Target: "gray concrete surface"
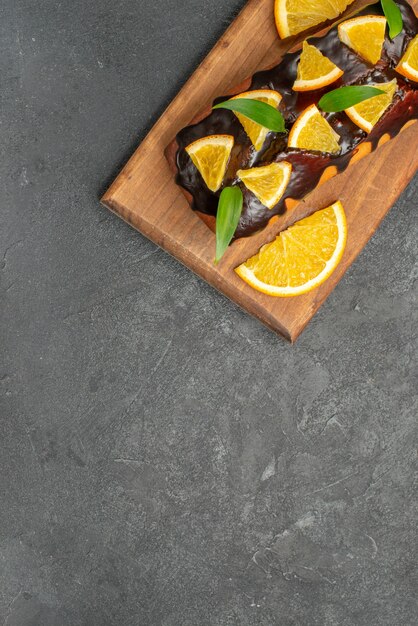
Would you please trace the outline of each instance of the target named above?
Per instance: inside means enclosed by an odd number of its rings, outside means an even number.
[[[417,625],[417,503],[415,474],[417,454],[417,301],[417,179],[404,193],[380,229],[294,348],[289,346],[100,206],[97,198],[135,146],[241,6],[241,0],[184,1],[86,0],[2,0],[0,7],[1,342],[0,537],[0,624],[7,626],[409,626]]]

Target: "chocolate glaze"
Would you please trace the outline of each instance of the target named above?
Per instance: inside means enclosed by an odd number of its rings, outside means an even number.
[[[184,128],[177,136],[178,149],[177,156],[178,175],[175,181],[193,196],[192,209],[215,217],[221,188],[217,193],[210,192],[184,148],[198,138],[215,134],[229,134],[234,136],[235,142],[223,185],[239,184],[243,192],[244,202],[241,218],[235,234],[235,238],[247,236],[264,227],[273,216],[286,211],[285,198],[301,199],[316,187],[325,169],[333,164],[340,173],[348,166],[360,143],[366,140],[370,142],[373,150],[377,148],[379,139],[387,133],[393,138],[409,119],[418,118],[418,84],[407,80],[394,70],[410,41],[418,32],[418,20],[412,9],[405,0],[398,0],[404,22],[404,31],[393,41],[386,37],[382,58],[374,68],[339,41],[337,27],[332,28],[324,37],[308,38],[310,42],[344,71],[344,76],[323,90],[300,93],[292,91],[301,52],[289,53],[284,56],[280,64],[272,69],[256,73],[253,77],[249,90],[264,89],[276,89],[283,97],[280,107],[288,131],[298,115],[310,104],[317,103],[324,93],[343,85],[386,82],[396,78],[398,82],[398,90],[391,106],[368,135],[354,124],[344,112],[326,114],[326,119],[340,136],[341,152],[337,155],[287,148],[287,135],[270,132],[261,151],[256,152],[235,114],[226,110],[216,110],[197,124]],[[291,179],[284,195],[278,204],[270,211],[236,178],[236,170],[283,160],[290,162],[293,168]],[[359,14],[381,14],[380,5],[369,7]],[[220,102],[228,98],[219,98],[214,102]]]

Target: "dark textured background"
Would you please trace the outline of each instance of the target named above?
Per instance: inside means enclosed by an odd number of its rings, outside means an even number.
[[[417,502],[414,472],[417,455],[416,181],[410,185],[364,252],[294,347],[284,343],[98,204],[98,197],[146,131],[227,25],[243,1],[105,0],[0,0],[1,347],[0,536],[0,622],[1,626],[415,626],[417,622]]]

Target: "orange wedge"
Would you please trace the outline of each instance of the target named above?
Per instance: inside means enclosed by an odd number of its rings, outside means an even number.
[[[221,187],[234,143],[234,137],[229,135],[214,135],[201,138],[188,145],[185,149],[201,175],[207,186],[211,191],[216,192]]]
[[[404,54],[396,68],[397,72],[398,72],[410,80],[418,82],[418,36],[417,34],[409,44]]]
[[[374,66],[380,60],[385,37],[385,32],[387,20],[384,16],[368,15],[358,17],[342,22],[338,27],[338,34],[341,41],[353,50],[360,56]]]
[[[292,165],[287,162],[283,161],[278,163],[272,163],[268,165],[238,171],[237,175],[244,184],[260,201],[267,208],[272,209],[279,201],[283,195],[290,179],[292,169]]]
[[[316,105],[311,105],[301,113],[295,122],[289,135],[288,143],[288,147],[321,152],[336,154],[340,152],[340,147],[338,142],[339,136],[321,114]]]
[[[397,88],[397,81],[395,79],[387,83],[374,83],[369,85],[375,87],[387,92],[373,97],[345,110],[346,113],[354,123],[366,132],[370,132],[391,104]]]
[[[257,151],[261,150],[269,130],[261,125],[251,120],[245,116],[239,113],[234,113],[237,117],[251,141]],[[231,100],[240,98],[253,99],[266,103],[276,108],[278,107],[282,99],[281,94],[276,91],[267,89],[262,89],[241,93],[233,98]]]
[[[323,283],[333,272],[341,260],[347,240],[347,226],[343,205],[339,201],[325,209],[321,210],[298,222],[284,231],[272,242],[262,247],[257,254],[236,268],[236,273],[253,288],[268,295],[279,297],[297,296],[311,291]]]
[[[291,35],[294,35],[323,22],[327,20],[332,20],[343,12],[354,0],[275,0],[274,10],[276,27],[281,38],[285,38]]]
[[[300,60],[297,71],[297,78],[293,86],[293,91],[307,91],[320,89],[332,83],[342,76],[344,72],[325,56],[315,47],[304,41]]]

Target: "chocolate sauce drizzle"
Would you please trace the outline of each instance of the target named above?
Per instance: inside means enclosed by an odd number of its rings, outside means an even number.
[[[301,112],[312,103],[317,103],[324,93],[344,85],[378,83],[397,79],[398,89],[391,106],[368,135],[354,124],[344,112],[326,114],[326,119],[340,136],[341,152],[337,155],[287,148],[287,134],[269,133],[262,149],[257,152],[234,114],[226,110],[216,110],[197,124],[184,128],[177,136],[178,149],[177,156],[178,175],[175,181],[193,196],[192,208],[206,214],[216,216],[220,190],[215,194],[207,188],[201,176],[185,151],[185,147],[195,140],[208,135],[219,134],[229,134],[234,136],[235,142],[223,185],[239,184],[243,192],[244,202],[241,218],[235,234],[235,238],[247,236],[263,228],[273,216],[284,213],[286,198],[301,199],[316,187],[325,169],[333,164],[340,173],[347,168],[360,143],[368,140],[375,151],[381,137],[386,134],[395,137],[408,120],[418,118],[418,84],[408,80],[394,71],[409,42],[418,32],[418,20],[412,9],[405,0],[398,0],[404,22],[403,32],[392,41],[386,36],[382,58],[374,68],[339,41],[337,27],[332,28],[324,37],[309,38],[309,42],[316,47],[345,72],[340,79],[324,89],[308,92],[294,92],[292,88],[297,72],[297,65],[302,51],[286,54],[279,65],[269,70],[256,73],[248,90],[271,89],[278,91],[283,97],[280,107],[288,130]],[[293,169],[291,179],[284,195],[272,210],[267,209],[236,177],[236,170],[284,160],[291,162]],[[382,14],[380,7],[365,8],[360,14]],[[215,102],[220,102],[228,98],[218,98]]]

